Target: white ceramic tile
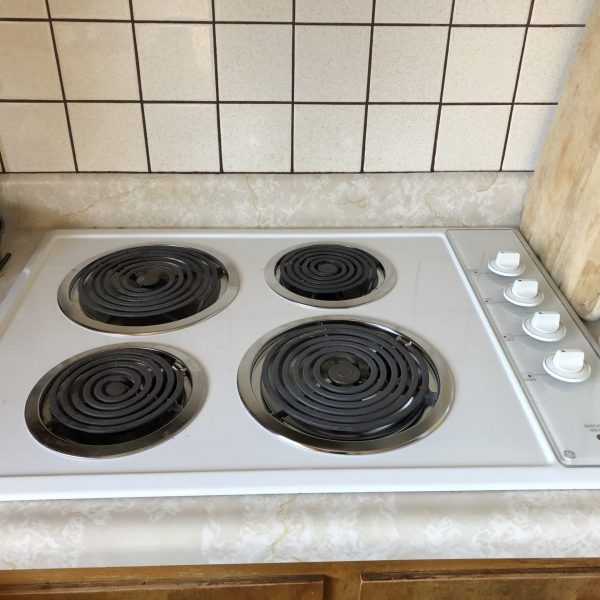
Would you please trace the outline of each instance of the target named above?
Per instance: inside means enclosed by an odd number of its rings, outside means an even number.
[[[520,102],[557,102],[564,83],[567,77],[581,39],[583,28],[575,27],[563,27],[559,28],[531,28],[528,33],[520,75],[516,99]]]
[[[340,0],[334,1],[312,0],[296,0],[296,22],[333,23],[349,22],[358,23],[371,23],[373,0]]]
[[[510,106],[443,106],[439,126],[435,164],[435,171],[458,171],[481,170],[497,171],[500,167],[501,158],[505,139]]]
[[[291,106],[270,104],[222,104],[220,109],[221,139],[224,171],[257,172],[255,171],[289,172],[291,157]]]
[[[521,27],[470,27],[466,28],[454,28],[451,33],[450,43],[443,98],[444,102],[510,102],[513,97],[525,28]]]
[[[145,24],[136,24],[136,34],[143,96],[145,100],[215,100],[215,78],[213,56],[212,26],[205,24]]]
[[[377,0],[376,9],[375,21],[382,23],[449,23],[451,10],[451,0]]]
[[[186,21],[191,20],[210,20],[212,17],[211,0],[133,0],[133,8],[134,18],[138,20],[182,20]]]
[[[94,19],[131,19],[129,4],[128,0],[49,0],[50,11],[53,18],[71,18]]]
[[[453,19],[453,23],[462,24],[515,24],[526,23],[528,18],[531,0],[455,0]]]
[[[370,26],[296,26],[295,43],[295,100],[300,101],[365,101],[370,37]]]
[[[140,104],[122,103],[69,103],[68,107],[78,164],[80,171],[147,171],[147,164]]]
[[[153,172],[168,171],[206,171],[219,172],[218,138],[216,122],[216,105],[166,104],[145,104],[145,116],[151,165]]]
[[[535,0],[532,18],[532,24],[585,24],[587,20],[594,2],[594,0]]]
[[[0,18],[47,18],[47,13],[44,0],[0,0]]]
[[[217,56],[220,99],[247,101],[291,100],[292,29],[292,25],[246,25],[220,24],[216,26],[217,40]]]
[[[215,12],[217,20],[232,21],[292,21],[292,0],[215,0]]]
[[[58,74],[49,27],[48,23],[38,22],[0,22],[0,98],[13,99],[58,99],[62,98]]]
[[[365,153],[365,171],[430,171],[438,109],[438,106],[424,105],[402,105],[398,106],[382,105],[371,105],[369,109]]]
[[[54,29],[65,90],[67,99],[83,99],[114,100],[139,99],[139,94],[131,25],[126,23],[55,22]]]
[[[364,124],[364,106],[350,105],[296,105],[294,116],[294,170],[298,172],[356,172],[360,171],[362,150],[362,140]]]
[[[533,106],[523,105],[517,105],[514,107],[503,167],[504,170],[534,170],[537,165],[542,149],[556,109],[556,105],[537,105]]]
[[[403,27],[387,26],[385,27],[375,27],[371,70],[370,101],[439,101],[447,39],[448,27]]]
[[[38,172],[53,171],[74,171],[74,166],[64,107],[63,103],[0,103],[0,152],[7,172],[32,171]]]

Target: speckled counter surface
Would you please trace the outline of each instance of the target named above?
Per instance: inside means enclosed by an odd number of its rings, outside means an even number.
[[[600,491],[537,492],[423,493],[202,497],[8,502],[0,503],[0,569],[146,565],[441,558],[516,557],[600,557]],[[45,232],[40,229],[9,231],[2,246],[14,256],[0,275],[0,298],[4,297]]]
[[[273,562],[435,558],[512,557],[587,557],[600,556],[600,492],[488,492],[484,493],[429,493],[261,496],[23,502],[0,503],[0,566],[4,569],[99,566]]]

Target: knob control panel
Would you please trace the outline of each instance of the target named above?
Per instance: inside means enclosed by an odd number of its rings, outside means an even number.
[[[534,279],[516,279],[513,283],[507,286],[504,290],[504,296],[506,300],[518,306],[531,307],[535,307],[542,303],[544,297],[542,292],[539,289],[539,282]]]
[[[591,373],[590,365],[585,361],[585,354],[582,350],[576,349],[560,349],[555,352],[546,355],[543,365],[548,374],[557,379],[566,382],[582,382],[588,379]]]
[[[488,263],[488,267],[490,271],[501,276],[512,277],[520,275],[524,270],[524,266],[521,262],[521,257],[519,252],[502,250],[497,253],[495,257],[490,259]]]
[[[553,342],[561,340],[566,335],[566,329],[560,319],[560,313],[553,311],[539,311],[527,317],[523,320],[522,327],[526,334],[535,339],[545,342]]]
[[[600,348],[558,290],[520,234],[515,229],[458,229],[447,231],[447,237],[457,257],[459,266],[468,281],[474,302],[480,306],[497,341],[498,351],[506,356],[524,394],[523,400],[531,405],[559,461],[566,466],[600,466]]]

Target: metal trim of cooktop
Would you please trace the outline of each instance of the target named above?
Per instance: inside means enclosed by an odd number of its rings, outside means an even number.
[[[86,328],[105,333],[129,335],[148,335],[181,329],[197,322],[205,320],[219,312],[229,305],[237,294],[239,287],[239,276],[231,261],[218,252],[194,245],[168,244],[160,244],[155,245],[167,246],[178,248],[199,250],[217,259],[225,267],[227,283],[224,290],[214,304],[191,316],[168,323],[154,325],[130,326],[107,324],[87,316],[81,309],[78,302],[72,302],[71,291],[78,275],[84,267],[98,259],[123,250],[132,249],[148,244],[134,244],[117,248],[98,254],[79,264],[68,273],[62,281],[57,292],[57,298],[60,309],[71,321]]]
[[[185,352],[167,345],[155,344],[125,343],[98,347],[78,354],[65,360],[51,369],[35,384],[26,401],[24,415],[27,428],[35,440],[49,450],[77,457],[99,459],[114,458],[142,451],[165,441],[181,431],[197,416],[206,399],[208,386],[206,377],[197,360]],[[49,383],[67,366],[83,358],[112,349],[126,349],[133,348],[159,351],[170,355],[185,365],[192,385],[188,400],[183,409],[170,421],[157,430],[136,439],[116,444],[95,445],[72,442],[57,436],[45,427],[39,413],[40,400]]]
[[[453,400],[453,381],[450,370],[442,356],[430,345],[412,332],[400,332],[397,326],[387,321],[337,315],[329,315],[298,320],[275,329],[260,338],[245,353],[238,368],[237,383],[240,398],[252,417],[268,430],[287,441],[315,450],[343,454],[367,454],[392,450],[412,443],[434,431],[444,420],[450,410]],[[260,389],[260,375],[263,362],[273,340],[280,334],[288,330],[301,325],[329,321],[348,321],[372,326],[396,335],[407,343],[411,343],[423,351],[429,366],[436,378],[439,388],[439,395],[435,405],[413,425],[402,431],[374,439],[348,441],[327,439],[305,433],[279,421],[265,408]]]
[[[385,295],[392,289],[396,282],[396,275],[394,267],[389,260],[375,252],[362,246],[335,240],[330,244],[360,250],[370,255],[378,261],[383,271],[383,279],[375,289],[363,296],[346,300],[322,300],[309,298],[295,293],[282,286],[275,273],[282,257],[292,251],[326,243],[322,241],[315,241],[286,248],[277,253],[270,259],[265,268],[265,278],[270,288],[279,295],[298,304],[320,308],[347,308],[365,304],[378,299]]]

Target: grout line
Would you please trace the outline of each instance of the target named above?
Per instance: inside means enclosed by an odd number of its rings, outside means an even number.
[[[430,171],[433,172],[435,167],[435,163],[437,148],[439,128],[440,126],[441,114],[443,103],[443,98],[446,74],[451,36],[453,18],[455,5],[455,0],[452,0],[450,16],[448,27],[447,41],[446,46],[442,77],[440,93],[440,99],[438,104],[438,108],[432,153],[432,157]]]
[[[291,124],[291,139],[290,168],[290,172],[294,174],[294,145],[295,109],[295,32],[296,10],[296,0],[292,0],[292,44],[291,67]]]
[[[499,24],[481,23],[477,24],[469,23],[453,23],[452,28],[524,28],[528,25],[524,23],[504,24]],[[385,22],[375,22],[374,25],[378,27],[447,27],[448,23],[394,22],[389,23]],[[353,27],[360,26],[369,26],[371,23],[362,23],[334,22],[323,23],[315,22],[300,22],[296,25],[305,26],[349,26]],[[566,28],[570,27],[585,28],[586,24],[533,24],[529,27],[536,28]],[[265,25],[274,24],[273,22],[264,22],[260,23],[254,22],[240,22],[240,24],[261,24]],[[228,24],[232,22],[223,22],[223,24]],[[287,24],[283,21],[281,24]]]
[[[154,171],[151,175],[187,175],[191,174],[200,175],[245,175],[252,174],[275,175],[292,175],[290,171],[230,171],[223,173],[216,171]],[[103,171],[81,170],[76,174],[110,175],[147,174],[147,171]],[[337,175],[360,174],[360,171],[296,171],[293,175]],[[75,175],[74,171],[11,171],[3,174],[32,175],[67,174]],[[363,173],[366,175],[372,175],[423,174],[423,175],[432,173],[429,170],[425,171],[367,171]],[[499,174],[498,170],[483,170],[471,169],[467,171],[447,170],[436,171],[436,173],[490,173]],[[524,170],[510,169],[501,173],[533,173],[533,170],[523,169]]]
[[[145,99],[143,104],[174,104],[205,105],[216,104],[216,100],[149,100]],[[107,104],[137,104],[140,100],[88,99],[68,99],[68,104],[86,103]],[[369,101],[368,105],[427,105],[438,106],[440,102],[430,101]],[[219,104],[249,104],[254,105],[273,104],[286,105],[293,103],[290,101],[240,100],[219,100]],[[442,106],[501,106],[514,104],[511,102],[442,102]],[[44,104],[63,103],[63,100],[53,99],[0,99],[0,103],[40,103]],[[293,104],[298,105],[365,105],[367,102],[305,101],[294,101]],[[557,102],[521,102],[515,101],[514,105],[550,106],[559,104]]]
[[[366,141],[370,92],[371,71],[372,65],[373,42],[374,36],[374,27],[376,7],[376,0],[372,0],[372,8],[370,32],[368,63],[365,106],[364,111],[364,118],[361,155],[361,161],[360,172],[364,173],[364,168],[366,148]]]
[[[213,19],[212,23],[213,43],[213,54],[215,83],[215,101],[216,111],[217,129],[219,164],[219,172],[223,174],[223,164],[222,141],[221,130],[220,107],[218,72],[217,45],[216,24],[214,20],[215,12],[215,0],[211,0],[211,7]]]
[[[66,96],[65,91],[63,78],[60,63],[51,13],[50,11],[49,0],[45,0],[46,9],[48,17],[47,21],[49,25],[54,52],[62,98],[70,143],[72,153],[73,165],[75,172],[79,171],[75,148],[74,144],[74,140]]]
[[[136,24],[162,24],[185,25],[205,24],[242,25],[291,25],[295,24],[301,26],[345,26],[354,27],[361,26],[366,27],[370,26],[371,22],[318,22],[268,21],[235,21],[213,20],[170,20],[148,19],[133,19]],[[503,28],[528,27],[526,23],[499,24],[481,23],[453,23],[452,28]],[[379,27],[446,27],[449,23],[389,22],[376,22],[375,25]],[[96,19],[74,18],[53,18],[54,22],[130,23],[130,19]],[[566,28],[571,27],[584,28],[586,24],[572,23],[530,24],[529,28]],[[46,18],[8,17],[0,17],[0,22],[46,22]]]
[[[514,89],[507,124],[505,138],[500,163],[499,170],[502,172],[503,168],[512,121],[512,120],[517,92],[519,83],[521,70],[524,57],[528,31],[528,27],[526,27],[524,33],[521,51],[517,70]],[[536,0],[531,0],[529,10],[527,24],[531,22],[535,1]]]
[[[130,20],[132,32],[134,52],[139,92],[139,103],[141,110],[143,130],[144,139],[147,163],[147,170],[150,174],[152,172],[151,165],[147,131],[143,96],[141,79],[141,75],[135,27],[133,5],[133,0],[129,0],[129,4],[131,20]]]

